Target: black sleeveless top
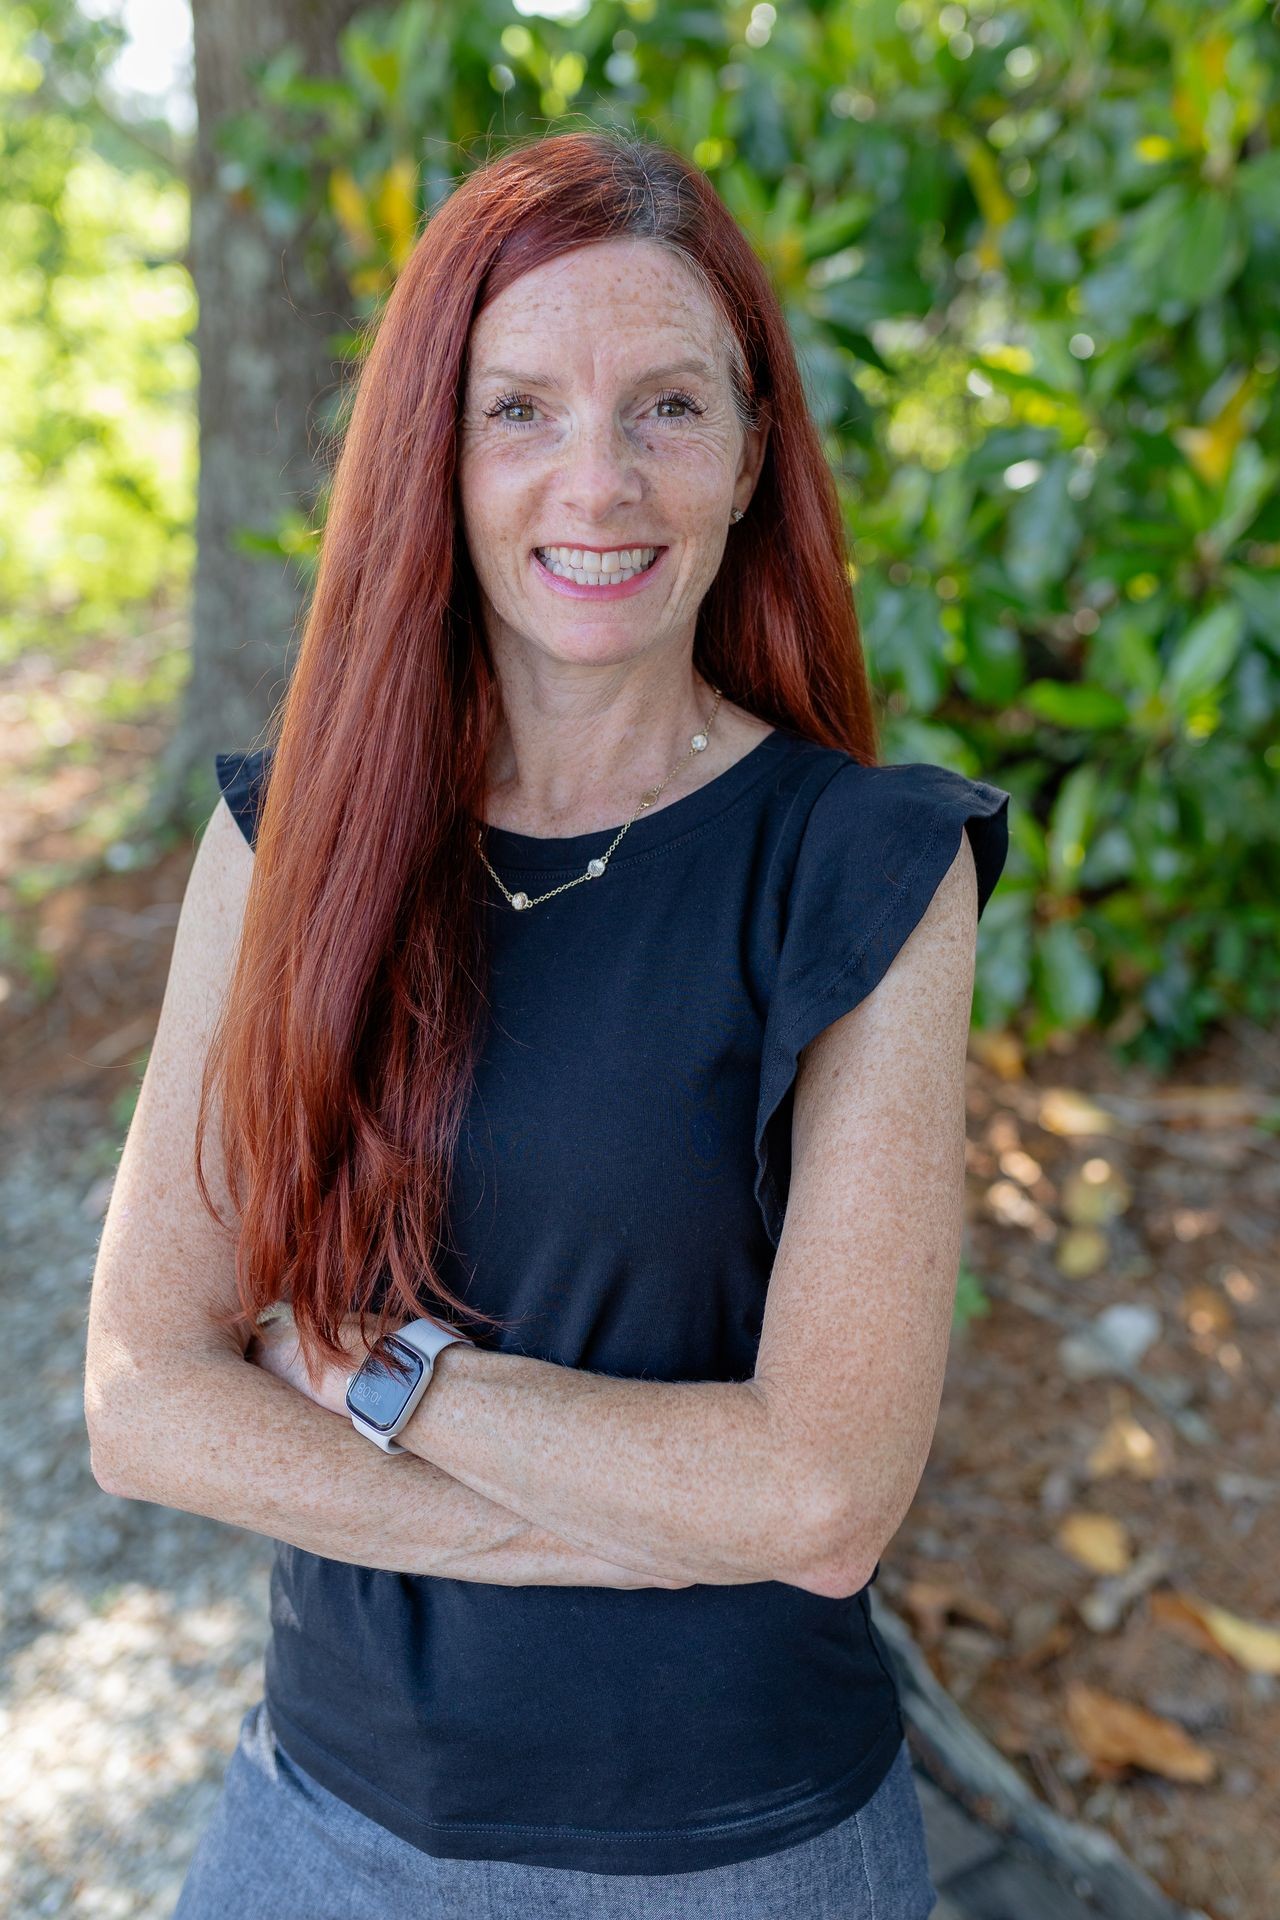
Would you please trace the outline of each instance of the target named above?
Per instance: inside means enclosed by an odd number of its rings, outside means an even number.
[[[800,1049],[873,989],[917,923],[968,831],[984,908],[1008,853],[1008,793],[927,762],[866,768],[849,755],[778,728],[702,788],[634,821],[602,877],[517,913],[486,875],[491,965],[488,1031],[452,1177],[445,1279],[460,1297],[504,1318],[506,1332],[476,1331],[478,1343],[597,1372],[673,1382],[750,1379],[789,1185],[791,1092]],[[829,1599],[780,1582],[637,1589],[500,1585],[363,1568],[276,1543],[264,1694],[281,1745],[300,1767],[358,1810],[428,1854],[627,1874],[670,1874],[746,1860],[813,1838],[862,1807],[881,1782],[904,1735],[892,1670],[870,1616],[868,1593]],[[581,873],[617,829],[549,839],[487,827],[486,852],[510,890],[539,894]],[[219,787],[251,844],[269,756],[218,754]]]

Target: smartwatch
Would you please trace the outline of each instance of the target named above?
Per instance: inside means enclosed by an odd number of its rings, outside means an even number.
[[[403,1429],[425,1393],[431,1379],[435,1358],[445,1345],[455,1341],[472,1345],[476,1343],[429,1318],[416,1319],[386,1338],[386,1346],[405,1362],[408,1371],[399,1375],[371,1353],[359,1369],[349,1375],[345,1399],[354,1427],[387,1453],[408,1452],[393,1437]]]

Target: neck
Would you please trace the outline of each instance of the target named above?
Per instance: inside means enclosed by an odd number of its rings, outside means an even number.
[[[663,700],[573,709],[550,718],[529,709],[517,710],[514,725],[505,716],[489,757],[485,817],[493,824],[541,835],[574,834],[617,824],[632,814],[645,794],[664,782],[658,801],[688,791],[694,763],[710,761],[724,714],[724,704],[702,677],[691,672],[678,700],[667,690]],[[701,753],[691,751],[692,736],[705,733],[709,744]]]

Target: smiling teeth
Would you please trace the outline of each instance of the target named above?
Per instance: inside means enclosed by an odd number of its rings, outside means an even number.
[[[629,579],[652,564],[658,550],[652,547],[606,551],[602,553],[563,547],[535,548],[539,558],[547,568],[558,576],[585,585],[615,584]]]

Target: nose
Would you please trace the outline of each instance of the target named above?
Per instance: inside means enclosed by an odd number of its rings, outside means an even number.
[[[613,414],[605,413],[579,418],[564,449],[558,478],[559,502],[566,512],[594,521],[606,521],[620,507],[633,504],[643,497],[644,487],[637,452]]]

